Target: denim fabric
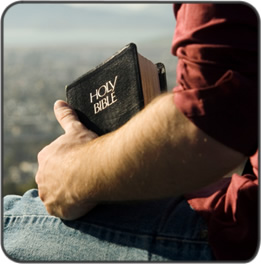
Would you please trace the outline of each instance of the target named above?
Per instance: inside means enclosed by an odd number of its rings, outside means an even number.
[[[190,207],[186,201],[181,197],[156,201],[133,203],[123,203],[99,205],[90,212],[86,216],[74,221],[65,221],[49,215],[39,198],[37,190],[30,190],[21,197],[12,195],[4,197],[3,244],[3,248],[9,258],[18,261],[142,261],[203,260],[211,260],[213,256],[207,241],[207,228],[202,218],[194,211]]]

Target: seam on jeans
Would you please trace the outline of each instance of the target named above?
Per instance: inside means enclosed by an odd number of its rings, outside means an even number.
[[[150,234],[146,234],[130,232],[127,231],[122,229],[122,230],[115,229],[109,228],[105,226],[95,224],[91,223],[87,223],[80,221],[74,220],[74,223],[79,223],[82,225],[89,227],[97,228],[109,231],[110,232],[119,233],[123,234],[124,233],[131,236],[138,236],[140,237],[152,239],[152,237]],[[20,219],[28,217],[30,218],[33,217],[37,217],[38,219],[43,218],[51,218],[56,219],[66,226],[62,220],[61,219],[54,216],[38,215],[22,215],[16,216],[12,215],[10,216],[4,216],[4,218],[8,218],[12,219],[16,218],[20,218]],[[9,223],[7,227],[11,226],[15,223],[13,222],[11,223]],[[75,229],[77,229],[76,227]]]
[[[78,220],[74,220],[77,222],[85,226],[91,226],[95,228],[101,228],[105,230],[107,230],[111,232],[124,233],[130,235],[132,235],[150,238],[151,239],[153,238],[153,234],[139,233],[127,231],[127,230],[123,228],[119,230],[120,229],[113,229],[113,227],[110,227],[93,223],[87,222],[88,223]]]
[[[208,244],[208,242],[207,241],[197,240],[190,239],[192,240],[190,240],[186,238],[185,239],[181,238],[169,237],[158,236],[157,235],[156,240],[160,240],[175,241],[180,241],[188,243],[204,244]]]
[[[113,229],[109,227],[95,224],[91,223],[87,223],[79,221],[77,221],[84,225],[89,225],[98,228],[102,228],[111,232],[125,233],[126,234],[131,236],[135,235],[134,236],[146,237],[155,240],[160,240],[177,241],[175,242],[180,241],[188,243],[207,244],[209,243],[207,241],[197,240],[179,237],[170,237],[161,235],[153,234],[155,233],[148,234],[136,233],[129,231],[125,229],[117,230],[119,229]]]
[[[169,217],[172,213],[174,208],[181,202],[184,201],[191,207],[189,203],[188,204],[184,196],[179,196],[169,202],[169,206],[167,206],[165,212],[163,213],[158,226],[157,232],[154,239],[157,240],[179,241],[190,243],[204,244],[208,244],[210,243],[206,240],[199,239],[195,238],[191,238],[175,237],[165,236],[161,234],[162,230],[164,230],[166,223]],[[194,211],[192,207],[191,209]]]
[[[78,220],[74,220],[74,222],[89,227],[99,228],[111,232],[125,234],[129,236],[135,236],[137,237],[150,239],[155,241],[156,240],[161,240],[177,242],[203,244],[208,244],[207,241],[197,240],[179,237],[170,237],[154,234],[145,234],[134,232],[127,231],[126,229],[122,229],[120,230],[111,228],[106,226],[94,224],[89,222],[87,223]],[[54,216],[46,215],[33,215],[29,214],[31,215],[16,215],[18,216],[10,215],[6,215],[2,218],[18,218],[22,219],[23,218],[30,217],[45,218],[49,218],[56,219],[65,225],[61,219]],[[13,223],[9,223],[7,227],[5,228],[7,228],[13,225]]]
[[[153,234],[148,234],[136,233],[124,230],[125,229],[120,230],[114,229],[104,226],[96,225],[98,224],[88,223],[89,224],[79,221],[77,221],[84,225],[89,225],[97,228],[101,228],[105,230],[107,230],[111,232],[124,233],[130,236],[137,236],[149,238],[155,240],[164,240],[180,242],[192,243],[203,244],[208,244],[207,241],[196,240],[184,238],[172,237],[159,236],[152,233]]]
[[[10,215],[5,213],[4,217],[2,218],[6,218],[10,217],[13,218],[17,217],[21,218],[26,217],[37,217],[41,216],[39,217],[51,218],[55,218],[60,219],[54,216],[43,214],[37,214],[35,215],[31,214],[27,215],[27,214],[20,215],[16,215],[10,214]]]

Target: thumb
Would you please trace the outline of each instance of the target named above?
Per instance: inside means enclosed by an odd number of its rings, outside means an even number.
[[[65,132],[69,132],[70,129],[75,128],[78,126],[72,126],[72,122],[76,122],[80,124],[81,124],[76,113],[65,101],[59,100],[55,102],[54,107],[54,112],[57,120]],[[82,129],[84,127],[83,125],[79,127]]]

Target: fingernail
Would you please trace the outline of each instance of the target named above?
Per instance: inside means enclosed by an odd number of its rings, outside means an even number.
[[[63,107],[68,107],[68,105],[65,101],[59,100],[57,100],[54,105],[54,107],[55,109]]]

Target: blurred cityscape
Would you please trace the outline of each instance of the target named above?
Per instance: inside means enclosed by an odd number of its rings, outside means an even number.
[[[2,111],[3,137],[2,143],[3,151],[2,163],[3,167],[2,171],[3,195],[10,194],[22,194],[30,188],[36,187],[34,179],[37,169],[37,153],[46,145],[63,133],[54,116],[53,105],[57,99],[65,99],[65,86],[83,74],[104,61],[128,43],[133,42],[137,45],[139,53],[155,63],[162,62],[166,65],[169,90],[175,84],[175,68],[176,60],[171,54],[170,50],[175,22],[172,3],[162,4],[128,4],[62,3],[26,3],[18,2],[9,8],[2,18],[3,32],[3,64]]]
[[[21,194],[30,188],[36,188],[34,177],[37,170],[37,154],[42,148],[63,133],[54,116],[53,111],[53,104],[57,99],[61,99],[65,100],[65,86],[109,57],[122,47],[106,45],[100,47],[88,45],[81,46],[40,48],[20,47],[4,48],[4,58],[3,101],[3,115],[3,155],[2,159],[3,169],[3,195],[10,194]],[[141,43],[138,47],[140,53],[155,63],[162,62],[165,64],[167,70],[168,88],[171,89],[175,83],[175,66],[176,60],[170,53],[170,44],[169,40],[163,39],[154,40],[152,47],[149,43]],[[165,48],[166,44],[169,48]]]

